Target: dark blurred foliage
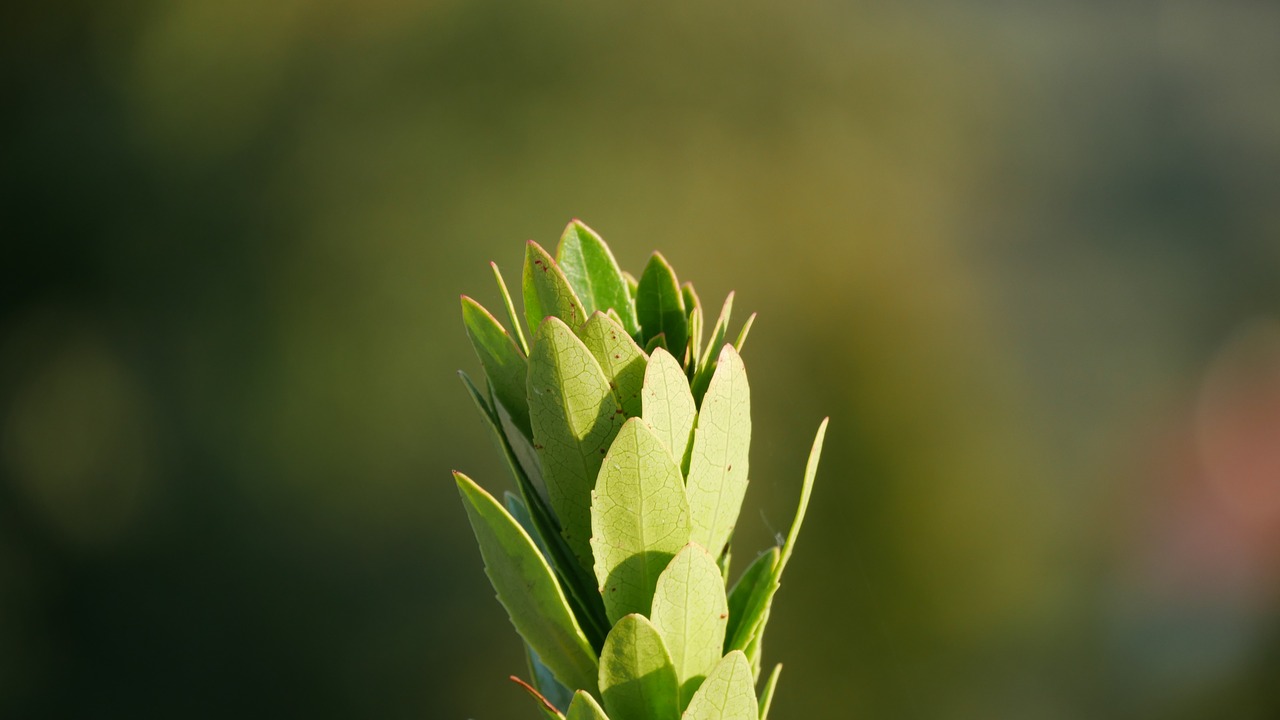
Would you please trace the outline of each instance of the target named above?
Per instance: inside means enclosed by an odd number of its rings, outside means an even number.
[[[587,3],[197,0],[7,3],[0,20],[0,717],[534,718],[533,706],[505,676],[525,672],[518,644],[487,584],[447,470],[458,466],[497,491],[508,481],[453,371],[476,366],[457,317],[459,292],[495,304],[486,260],[516,274],[524,238],[550,243],[574,215],[599,229],[631,270],[660,248],[711,307],[736,288],[739,309],[761,311],[746,352],[755,398],[753,482],[735,544],[740,567],[790,521],[808,441],[822,414],[834,416],[809,522],[773,615],[765,662],[785,661],[775,718],[1275,718],[1280,710],[1280,106],[1280,6],[1246,0],[1121,2]]]

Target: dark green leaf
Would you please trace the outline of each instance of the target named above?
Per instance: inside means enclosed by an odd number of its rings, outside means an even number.
[[[683,358],[688,338],[688,311],[685,307],[681,290],[674,272],[661,253],[654,253],[646,267],[638,285],[636,302],[638,318],[646,341],[661,333],[666,335],[666,348],[678,359]]]
[[[528,407],[525,391],[527,368],[527,360],[516,344],[497,320],[477,302],[464,295],[461,299],[462,312],[466,330],[496,397],[509,412],[516,427],[528,437],[530,433]]]
[[[582,304],[558,265],[544,249],[531,239],[526,246],[526,255],[522,281],[526,318],[530,331],[535,334],[546,317],[557,317],[571,327],[577,327],[587,319]]]

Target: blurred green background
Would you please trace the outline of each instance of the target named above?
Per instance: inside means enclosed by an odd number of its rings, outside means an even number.
[[[809,520],[775,608],[765,662],[785,662],[774,718],[1278,718],[1280,710],[1280,6],[1252,1],[645,3],[353,0],[58,1],[8,4],[0,13],[0,478],[0,716],[8,718],[534,718],[533,706],[505,676],[525,672],[519,645],[488,585],[448,471],[461,468],[496,491],[509,483],[454,370],[477,368],[458,315],[460,292],[495,305],[487,260],[516,275],[525,238],[551,245],[572,216],[598,229],[633,273],[659,248],[712,308],[733,288],[739,312],[761,312],[745,354],[754,389],[753,479],[735,543],[739,566],[789,523],[810,438],[823,414],[834,418]]]

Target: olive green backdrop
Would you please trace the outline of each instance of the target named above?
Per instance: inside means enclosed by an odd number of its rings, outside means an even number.
[[[0,15],[0,716],[17,718],[535,718],[534,708],[506,675],[525,672],[519,645],[487,583],[448,470],[461,469],[497,491],[509,482],[454,372],[477,367],[459,321],[458,294],[496,303],[487,260],[515,275],[527,237],[551,245],[572,216],[598,229],[633,273],[659,248],[713,308],[733,288],[739,310],[761,313],[745,352],[754,394],[753,478],[735,544],[740,566],[789,522],[812,432],[824,414],[833,419],[809,520],[773,613],[765,662],[785,662],[774,718],[1273,718],[1280,714],[1280,329],[1280,8],[1259,2],[602,2],[194,0],[15,3]]]

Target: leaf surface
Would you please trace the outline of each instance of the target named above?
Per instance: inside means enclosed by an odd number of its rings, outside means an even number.
[[[669,561],[689,540],[690,516],[680,471],[659,439],[641,418],[631,418],[624,425],[609,449],[592,496],[591,521],[591,545],[595,559],[595,571],[609,621],[613,622],[630,613],[649,614],[657,579]]]
[[[515,426],[528,437],[530,433],[528,406],[525,391],[527,371],[527,360],[515,342],[499,322],[482,306],[470,297],[462,296],[461,305],[466,330],[495,395],[510,414]]]
[[[575,693],[567,711],[566,720],[610,720],[592,695],[580,690]]]
[[[566,324],[556,317],[544,321],[537,334],[529,361],[528,393],[534,446],[540,458],[550,503],[559,520],[562,532],[570,547],[586,568],[591,569],[591,495],[602,460],[623,419],[622,411],[600,367],[591,353]]]
[[[665,349],[657,348],[650,355],[642,390],[642,415],[668,450],[674,460],[683,467],[688,454],[697,410],[686,378],[678,362]]]
[[[577,622],[552,572],[530,537],[494,498],[464,474],[455,472],[455,479],[483,558],[486,573],[517,631],[561,683],[569,687],[594,690],[598,679],[596,675],[597,657]]]
[[[612,309],[618,312],[623,326],[628,334],[635,334],[639,328],[633,301],[622,272],[607,245],[596,233],[580,221],[576,220],[569,223],[561,237],[557,251],[557,260],[566,278],[581,301],[587,315]]]
[[[680,286],[673,270],[660,253],[654,253],[641,276],[637,290],[636,305],[638,317],[646,342],[662,332],[666,338],[666,347],[678,360],[684,356],[688,334],[688,311],[685,307]]]
[[[641,393],[648,359],[643,351],[623,328],[605,314],[596,311],[579,330],[579,335],[598,363],[626,415],[632,417],[641,415]]]
[[[726,298],[716,323],[712,330],[709,341],[699,359],[697,371],[691,384],[691,389],[696,401],[701,402],[716,366],[716,359],[725,341],[732,312],[734,293],[730,292]]]
[[[741,652],[732,651],[721,659],[694,696],[682,718],[684,720],[758,720],[758,705],[754,691],[754,681],[746,658]]]
[[[606,639],[600,658],[599,669],[599,684],[605,709],[612,720],[674,720],[680,716],[677,701],[677,678],[669,655],[657,630],[642,614],[630,614],[619,620]]]
[[[582,304],[559,266],[541,246],[531,240],[526,245],[526,254],[522,281],[526,320],[531,332],[535,333],[547,316],[557,317],[572,327],[577,327],[587,319]]]
[[[763,598],[767,592],[772,571],[780,556],[779,547],[771,547],[756,558],[747,568],[733,586],[728,595],[729,620],[726,632],[726,641],[730,641],[736,634],[737,630],[749,608],[753,597]],[[732,649],[726,646],[725,651]]]
[[[661,635],[672,659],[680,685],[681,709],[686,707],[694,693],[722,656],[728,613],[727,600],[719,569],[714,558],[701,547],[691,543],[683,548],[664,569],[659,577],[652,604],[651,620]]]
[[[775,665],[768,678],[760,697],[759,704],[759,720],[767,720],[768,713],[772,702],[773,695],[775,691],[782,667],[781,663]]]
[[[726,345],[720,353],[718,365],[699,410],[690,459],[687,487],[693,527],[692,541],[700,544],[717,556],[725,545],[736,523],[748,482],[748,460],[751,434],[750,395],[745,368],[740,357],[732,347]]]
[[[489,262],[501,296],[503,300],[508,319],[511,324],[515,337],[522,352],[527,356],[529,350],[529,346],[521,325],[521,318],[517,315],[512,298],[502,274],[496,263]]]

